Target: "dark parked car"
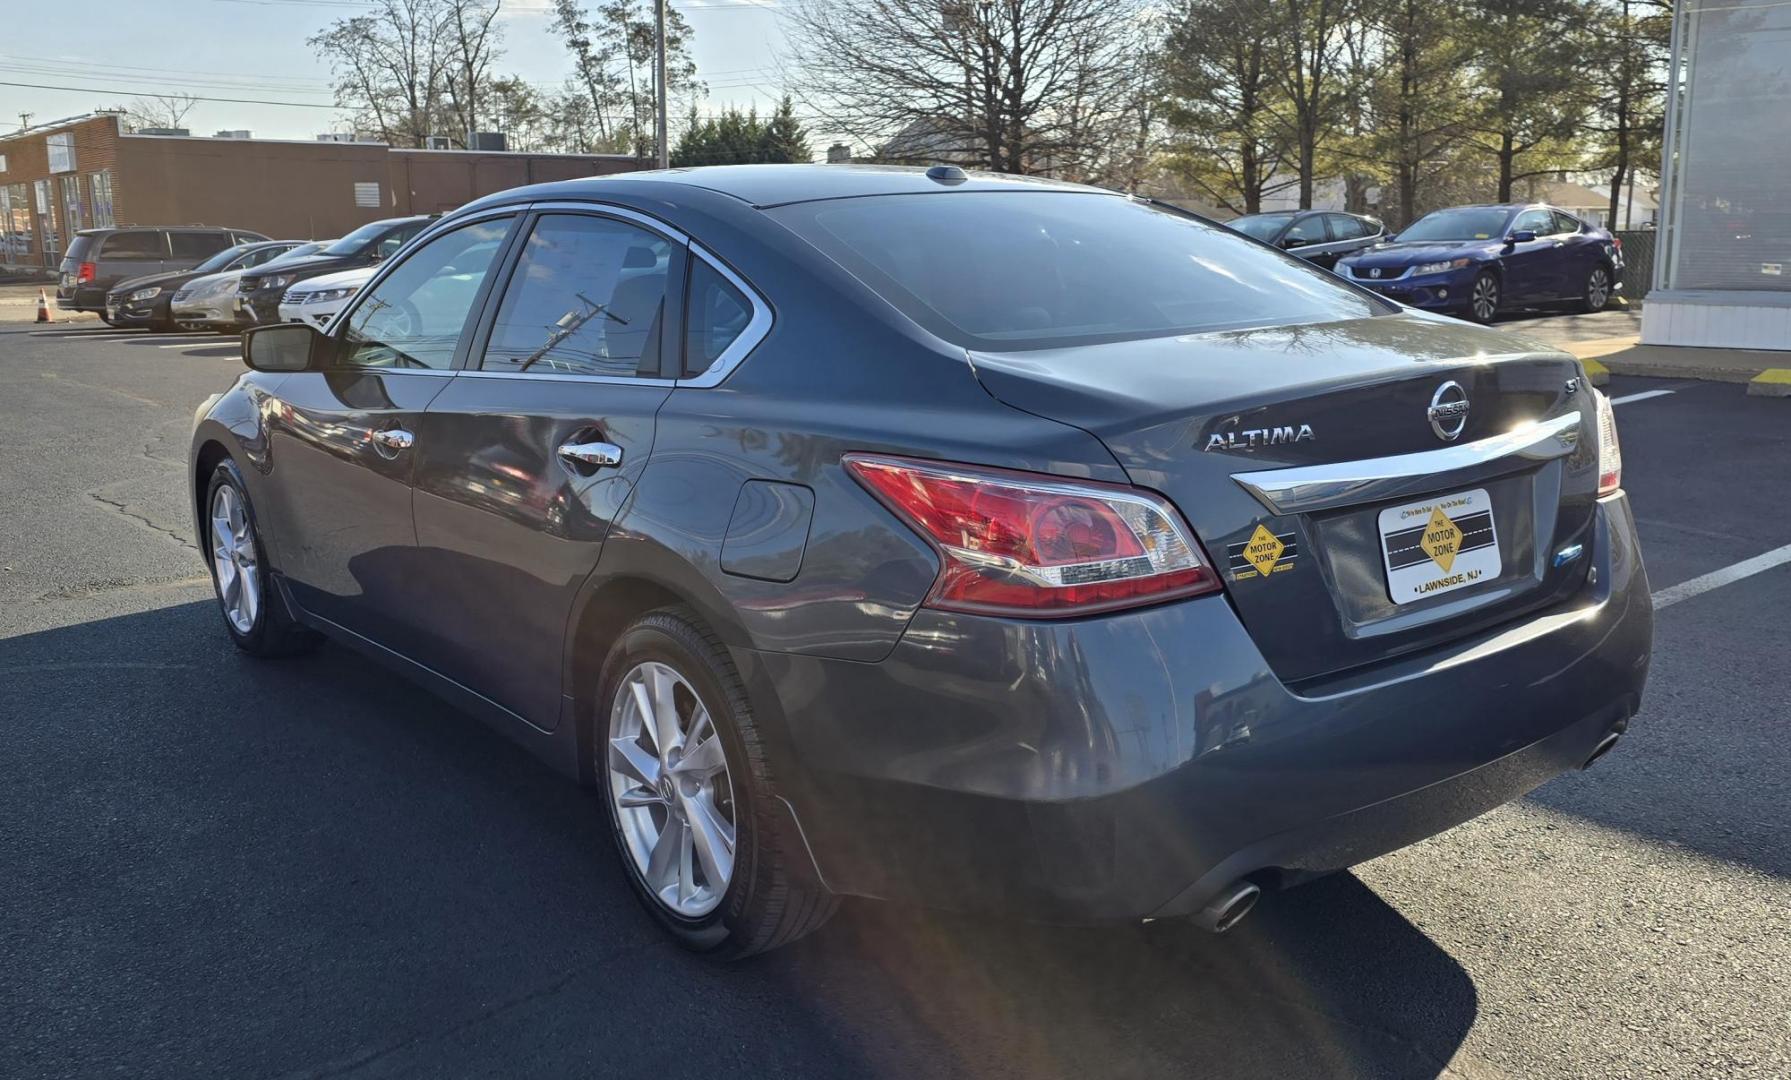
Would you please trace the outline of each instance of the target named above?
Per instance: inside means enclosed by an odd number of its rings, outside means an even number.
[[[153,330],[171,330],[177,327],[171,304],[178,292],[189,283],[214,274],[246,270],[270,262],[300,246],[303,241],[263,241],[243,244],[222,251],[193,268],[126,279],[107,292],[104,314],[105,320],[115,326],[146,326]]]
[[[1369,248],[1384,239],[1385,228],[1376,218],[1333,211],[1275,211],[1241,216],[1227,223],[1229,227],[1318,265],[1331,269],[1341,257]]]
[[[820,924],[845,894],[1082,922],[1183,917],[1222,931],[1266,888],[1295,884],[1451,827],[1607,752],[1637,710],[1650,656],[1651,608],[1609,405],[1570,355],[1398,306],[1217,225],[1094,188],[935,169],[739,165],[561,182],[484,197],[436,224],[388,263],[324,332],[306,323],[252,328],[243,345],[250,371],[201,409],[191,447],[192,500],[228,634],[249,654],[281,654],[332,636],[437,690],[598,791],[628,878],[658,921],[689,948],[738,956],[786,942]]]
[[[192,268],[232,246],[269,239],[261,234],[241,229],[190,226],[182,227],[136,227],[83,230],[75,235],[59,266],[60,277],[56,295],[59,309],[105,314],[106,296],[114,286],[126,279]]]
[[[278,306],[284,293],[294,282],[328,273],[375,264],[391,256],[439,215],[382,220],[367,224],[331,243],[317,253],[299,259],[283,260],[279,266],[264,273],[245,274],[239,281],[236,309],[239,320],[244,326],[279,322]]]
[[[1587,224],[1566,211],[1544,205],[1459,206],[1430,213],[1379,246],[1340,261],[1339,272],[1380,294],[1415,307],[1464,315],[1480,323],[1490,323],[1502,309],[1569,303],[1585,312],[1601,311],[1621,285],[1624,266],[1620,243],[1608,230]]]

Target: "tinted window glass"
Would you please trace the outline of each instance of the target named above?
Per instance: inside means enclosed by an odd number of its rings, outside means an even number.
[[[94,240],[92,236],[78,236],[71,241],[65,256],[67,260],[74,262],[87,261],[88,253],[93,246]],[[6,222],[0,221],[0,227]],[[4,252],[5,248],[0,248],[0,252]]]
[[[1358,239],[1372,234],[1372,227],[1366,222],[1351,215],[1334,214],[1326,215],[1332,240],[1343,240]]]
[[[344,328],[341,361],[346,366],[449,369],[476,295],[510,227],[509,218],[468,225],[440,235],[409,256],[353,310]]]
[[[115,233],[106,239],[101,246],[100,257],[104,259],[156,260],[167,257],[166,241],[163,234],[154,230],[135,231]]]
[[[672,248],[669,241],[631,224],[591,215],[545,215],[536,222],[503,298],[481,366],[486,371],[658,377],[660,325]]]
[[[240,246],[226,249],[215,254],[193,268],[196,272],[209,273],[230,269],[237,269],[249,264],[245,261],[249,254]]]
[[[1465,241],[1494,239],[1504,236],[1504,225],[1510,214],[1508,210],[1491,207],[1469,207],[1436,211],[1423,217],[1398,234],[1400,242],[1421,241]]]
[[[380,260],[392,257],[406,243],[421,232],[428,221],[417,221],[402,227],[381,238],[374,249]]]
[[[388,221],[371,223],[361,227],[328,244],[323,253],[333,256],[358,255],[370,245],[385,236],[392,227]],[[415,235],[414,231],[409,235]]]
[[[1534,209],[1523,212],[1517,217],[1512,226],[1512,232],[1527,230],[1535,232],[1539,236],[1549,235],[1554,231],[1550,212],[1546,210]]]
[[[1271,242],[1288,223],[1293,215],[1284,213],[1273,213],[1240,217],[1229,222],[1229,227],[1262,241]]]
[[[1250,326],[1356,318],[1391,310],[1321,269],[1259,246],[1217,225],[1116,196],[1063,192],[962,192],[809,202],[770,211],[927,329],[959,344],[992,349],[1034,348]]]
[[[703,259],[692,259],[686,320],[685,371],[687,375],[695,375],[707,370],[745,330],[751,321],[753,312],[750,300]]]
[[[1577,233],[1581,227],[1581,222],[1571,215],[1560,211],[1555,211],[1553,215],[1554,219],[1554,232],[1561,234]]]
[[[1317,215],[1300,219],[1288,227],[1280,242],[1285,247],[1301,246],[1326,243],[1327,239],[1322,217]]]
[[[202,232],[174,231],[169,234],[170,242],[174,258],[180,260],[200,260],[223,251],[231,246],[229,235],[221,232]]]

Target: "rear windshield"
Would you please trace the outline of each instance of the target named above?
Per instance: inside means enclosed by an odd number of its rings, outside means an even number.
[[[332,256],[350,256],[358,254],[370,244],[381,237],[394,226],[388,220],[365,225],[331,243],[321,253]]]
[[[1467,241],[1492,239],[1503,236],[1505,224],[1511,213],[1507,208],[1458,208],[1431,212],[1398,234],[1399,242],[1418,241]]]
[[[1239,217],[1227,223],[1229,227],[1259,240],[1270,241],[1292,219],[1293,215],[1277,213]]]
[[[1246,240],[1224,227],[1159,209],[1124,197],[1074,192],[958,192],[831,200],[789,205],[770,212],[915,321],[954,344],[994,351],[1051,347],[1255,326],[1358,318],[1394,310],[1321,269]]]

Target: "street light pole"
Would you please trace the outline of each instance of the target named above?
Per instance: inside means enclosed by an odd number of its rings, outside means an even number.
[[[656,31],[655,70],[656,99],[657,167],[662,169],[669,168],[669,149],[667,115],[666,58],[666,10],[667,0],[655,0]]]

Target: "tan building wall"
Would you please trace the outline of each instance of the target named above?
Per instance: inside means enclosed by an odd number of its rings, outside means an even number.
[[[573,155],[393,149],[380,144],[231,139],[120,134],[118,117],[102,114],[0,140],[0,155],[6,158],[0,189],[11,193],[14,211],[0,220],[0,265],[55,266],[48,252],[62,250],[74,231],[99,225],[219,225],[251,230],[280,239],[331,239],[378,219],[449,211],[477,197],[525,184],[634,171],[642,161],[622,155]],[[70,173],[50,174],[49,139],[72,135],[76,168]],[[37,182],[48,180],[49,217],[36,212]],[[71,216],[63,205],[71,181],[81,204]],[[103,194],[109,184],[112,220],[104,221]]]

